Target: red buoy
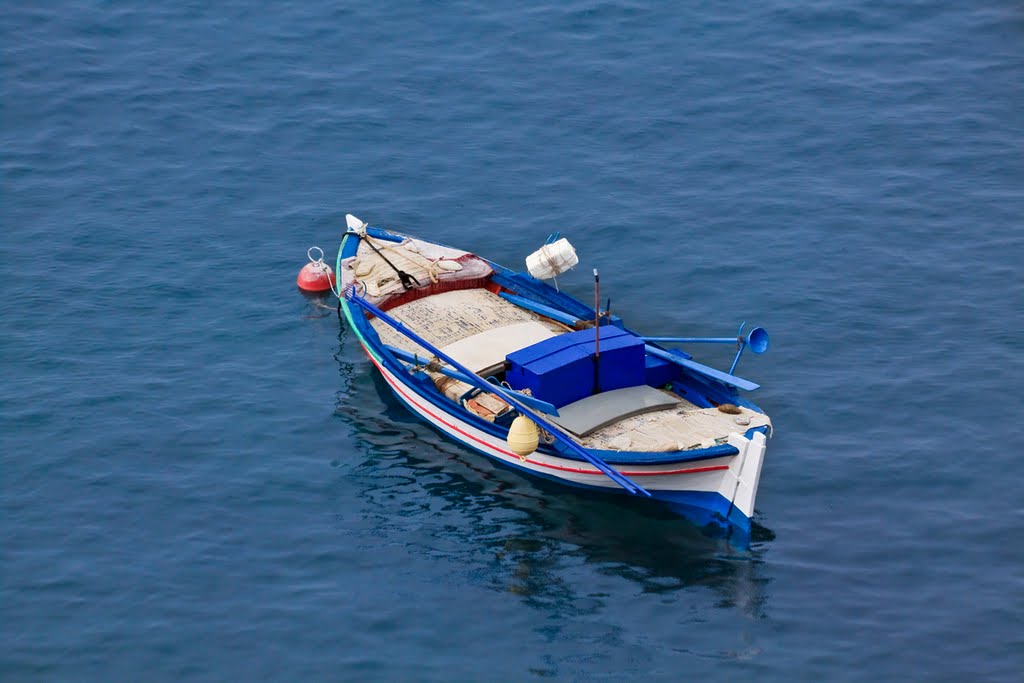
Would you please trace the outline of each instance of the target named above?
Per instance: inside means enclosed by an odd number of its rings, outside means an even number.
[[[314,246],[309,249],[307,253],[310,261],[300,271],[297,278],[297,285],[301,290],[309,292],[324,292],[333,290],[336,280],[334,271],[323,262],[323,251]],[[320,253],[319,258],[314,258],[313,253],[314,249]]]

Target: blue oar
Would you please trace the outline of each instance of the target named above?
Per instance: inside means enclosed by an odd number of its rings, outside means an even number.
[[[645,348],[647,353],[667,361],[689,369],[723,383],[748,391],[754,391],[761,386],[750,381],[696,362],[690,359],[681,357],[650,345],[646,345]]]
[[[736,337],[713,338],[701,337],[641,337],[645,342],[664,343],[737,343],[737,353],[727,374],[733,373],[745,348],[749,347],[754,354],[763,354],[769,348],[769,335],[762,327],[753,327],[748,334],[743,335],[743,330],[746,323],[742,322]]]
[[[504,399],[523,414],[528,414],[535,423],[547,431],[566,448],[589,462],[613,481],[632,494],[642,494],[650,497],[651,493],[612,468],[600,458],[592,454],[567,436],[551,423],[540,417],[521,401],[514,397],[511,393],[501,394]],[[354,287],[346,293],[347,301],[354,303],[404,335],[447,364],[464,375],[467,381],[484,391],[489,393],[493,391],[493,385],[466,368],[412,331],[402,323],[393,318],[363,298],[354,293]]]
[[[544,413],[558,417],[559,413],[553,405],[530,396],[516,393],[513,397],[525,403],[529,406]],[[421,365],[422,361],[417,355],[383,343],[383,347],[396,356],[399,360],[416,365]],[[460,372],[444,367],[437,368],[441,374],[465,383],[471,383],[473,379]],[[501,396],[505,396],[512,391],[498,385],[490,384],[490,391]]]

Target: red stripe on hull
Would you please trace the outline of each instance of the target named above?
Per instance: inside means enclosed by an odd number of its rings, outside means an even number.
[[[469,439],[499,453],[539,467],[549,469],[588,475],[604,475],[600,470],[568,467],[542,462],[528,458],[524,459],[520,456],[510,451],[503,450],[461,429],[457,426],[448,422],[415,400],[405,392],[399,383],[392,382],[381,365],[364,346],[364,350],[371,361],[378,369],[385,380],[400,396],[439,423]],[[726,470],[730,468],[726,465],[710,466],[660,471],[619,471],[626,476],[657,476],[687,474]]]

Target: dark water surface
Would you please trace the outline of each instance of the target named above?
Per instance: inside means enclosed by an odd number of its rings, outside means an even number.
[[[0,254],[0,678],[11,681],[474,680],[1018,680],[1024,664],[1021,462],[1024,215],[1024,18],[1018,2],[794,3],[529,2],[483,9],[476,3],[328,3],[9,3],[1,13]],[[562,284],[583,295],[592,266],[627,324],[649,333],[727,336],[745,319],[771,331],[773,350],[740,363],[776,426],[762,480],[754,546],[738,553],[648,508],[568,493],[501,471],[414,421],[386,392],[332,312],[297,294],[293,280],[311,243],[333,253],[347,213],[477,251],[514,266],[556,229],[572,239],[584,264]]]

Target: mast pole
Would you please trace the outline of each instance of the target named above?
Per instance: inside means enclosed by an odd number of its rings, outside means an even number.
[[[600,294],[599,277],[598,270],[594,268],[594,297],[595,305],[594,309],[595,315],[594,321],[595,337],[594,374],[594,385],[593,394],[601,393],[600,376],[600,308],[599,306]]]

